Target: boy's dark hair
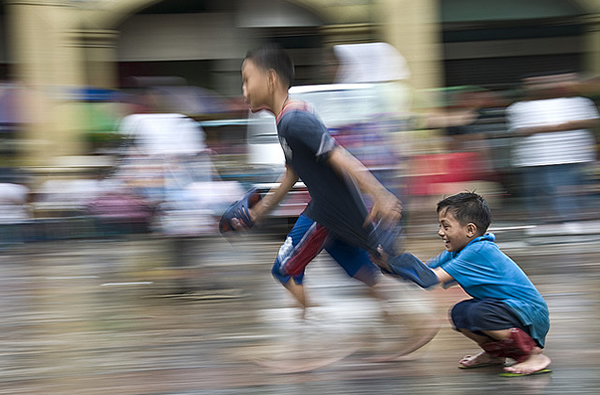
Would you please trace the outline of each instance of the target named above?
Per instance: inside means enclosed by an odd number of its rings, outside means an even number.
[[[245,58],[250,60],[256,64],[257,66],[266,70],[273,69],[284,82],[288,84],[288,89],[293,85],[295,74],[294,65],[292,60],[288,54],[279,46],[275,44],[270,44],[248,51]]]
[[[446,198],[439,202],[437,206],[437,212],[438,214],[444,210],[450,211],[463,226],[471,222],[476,225],[479,232],[483,235],[487,230],[491,222],[491,212],[487,203],[480,195],[472,192],[463,192]]]

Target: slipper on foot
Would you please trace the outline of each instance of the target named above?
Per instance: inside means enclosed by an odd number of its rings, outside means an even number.
[[[551,373],[553,371],[550,369],[540,369],[542,370],[535,371],[531,373],[521,373],[505,372],[500,374],[500,376],[505,377],[519,377],[536,375],[543,374]]]

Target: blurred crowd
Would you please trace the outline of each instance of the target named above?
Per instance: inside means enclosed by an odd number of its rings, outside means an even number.
[[[518,89],[507,92],[493,92],[472,87],[466,87],[450,93],[449,103],[446,110],[429,118],[431,126],[443,128],[450,156],[442,166],[452,182],[467,181],[464,177],[494,182],[504,199],[519,203],[521,222],[535,228],[554,227],[554,232],[576,234],[581,230],[576,223],[586,219],[596,219],[599,175],[598,158],[598,136],[599,116],[595,93],[596,80],[584,80],[577,73],[563,72],[540,75],[524,76]],[[454,192],[443,190],[437,192],[448,193]]]
[[[216,221],[221,212],[251,186],[256,170],[248,161],[248,113],[240,99],[226,99],[213,92],[175,80],[143,81],[143,89],[115,91],[92,89],[80,89],[78,101],[87,117],[85,135],[89,156],[109,158],[107,164],[77,175],[35,177],[24,168],[11,167],[10,152],[4,154],[5,162],[0,172],[0,227],[3,231],[3,244],[60,237],[81,237],[150,232],[173,237],[193,237],[217,233]],[[580,221],[596,219],[600,177],[598,162],[598,80],[584,80],[576,73],[524,76],[521,85],[510,91],[493,91],[473,86],[456,87],[410,94],[410,111],[389,109],[386,114],[366,114],[364,120],[332,129],[332,135],[373,170],[381,169],[385,150],[386,171],[392,170],[395,191],[404,200],[408,227],[421,209],[428,211],[441,196],[467,190],[476,190],[493,202],[501,220],[515,219],[518,224],[572,234],[580,232]],[[14,112],[2,115],[2,137],[5,142],[19,141],[23,121]],[[8,101],[14,86],[5,84],[0,90],[0,97]],[[201,126],[219,120],[228,127]],[[386,93],[393,95],[394,85],[383,85]]]

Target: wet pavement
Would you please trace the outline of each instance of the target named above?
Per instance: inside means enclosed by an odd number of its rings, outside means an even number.
[[[0,394],[393,394],[480,394],[486,391],[511,394],[600,394],[600,237],[529,242],[518,237],[498,229],[499,246],[522,266],[546,298],[551,312],[551,330],[547,338],[546,352],[552,359],[553,374],[514,378],[499,377],[497,367],[468,371],[457,370],[457,361],[464,355],[478,351],[475,345],[451,329],[446,317],[448,307],[466,296],[459,289],[426,291],[390,279],[385,286],[400,317],[397,328],[383,333],[378,306],[367,294],[364,287],[347,278],[323,255],[309,267],[306,285],[313,300],[319,303],[315,327],[302,327],[287,293],[271,278],[270,268],[279,244],[279,237],[257,233],[248,235],[231,244],[219,237],[180,242],[141,235],[125,240],[75,240],[32,243],[5,249],[0,257]],[[422,317],[433,317],[441,326],[435,339],[422,349],[401,360],[390,362],[373,362],[368,356],[394,346],[394,342],[406,346],[432,323]],[[336,362],[305,373],[284,373],[291,354],[327,357]],[[439,252],[441,245],[434,234],[409,236],[408,248],[423,259]],[[255,360],[273,358],[280,369],[258,365]]]

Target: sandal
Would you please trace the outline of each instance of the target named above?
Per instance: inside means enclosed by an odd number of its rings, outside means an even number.
[[[487,367],[492,366],[503,366],[505,362],[505,358],[500,358],[488,357],[485,362],[477,362],[477,360],[481,358],[485,354],[485,351],[474,356],[468,355],[464,357],[459,363],[458,368],[461,369],[471,369]]]

